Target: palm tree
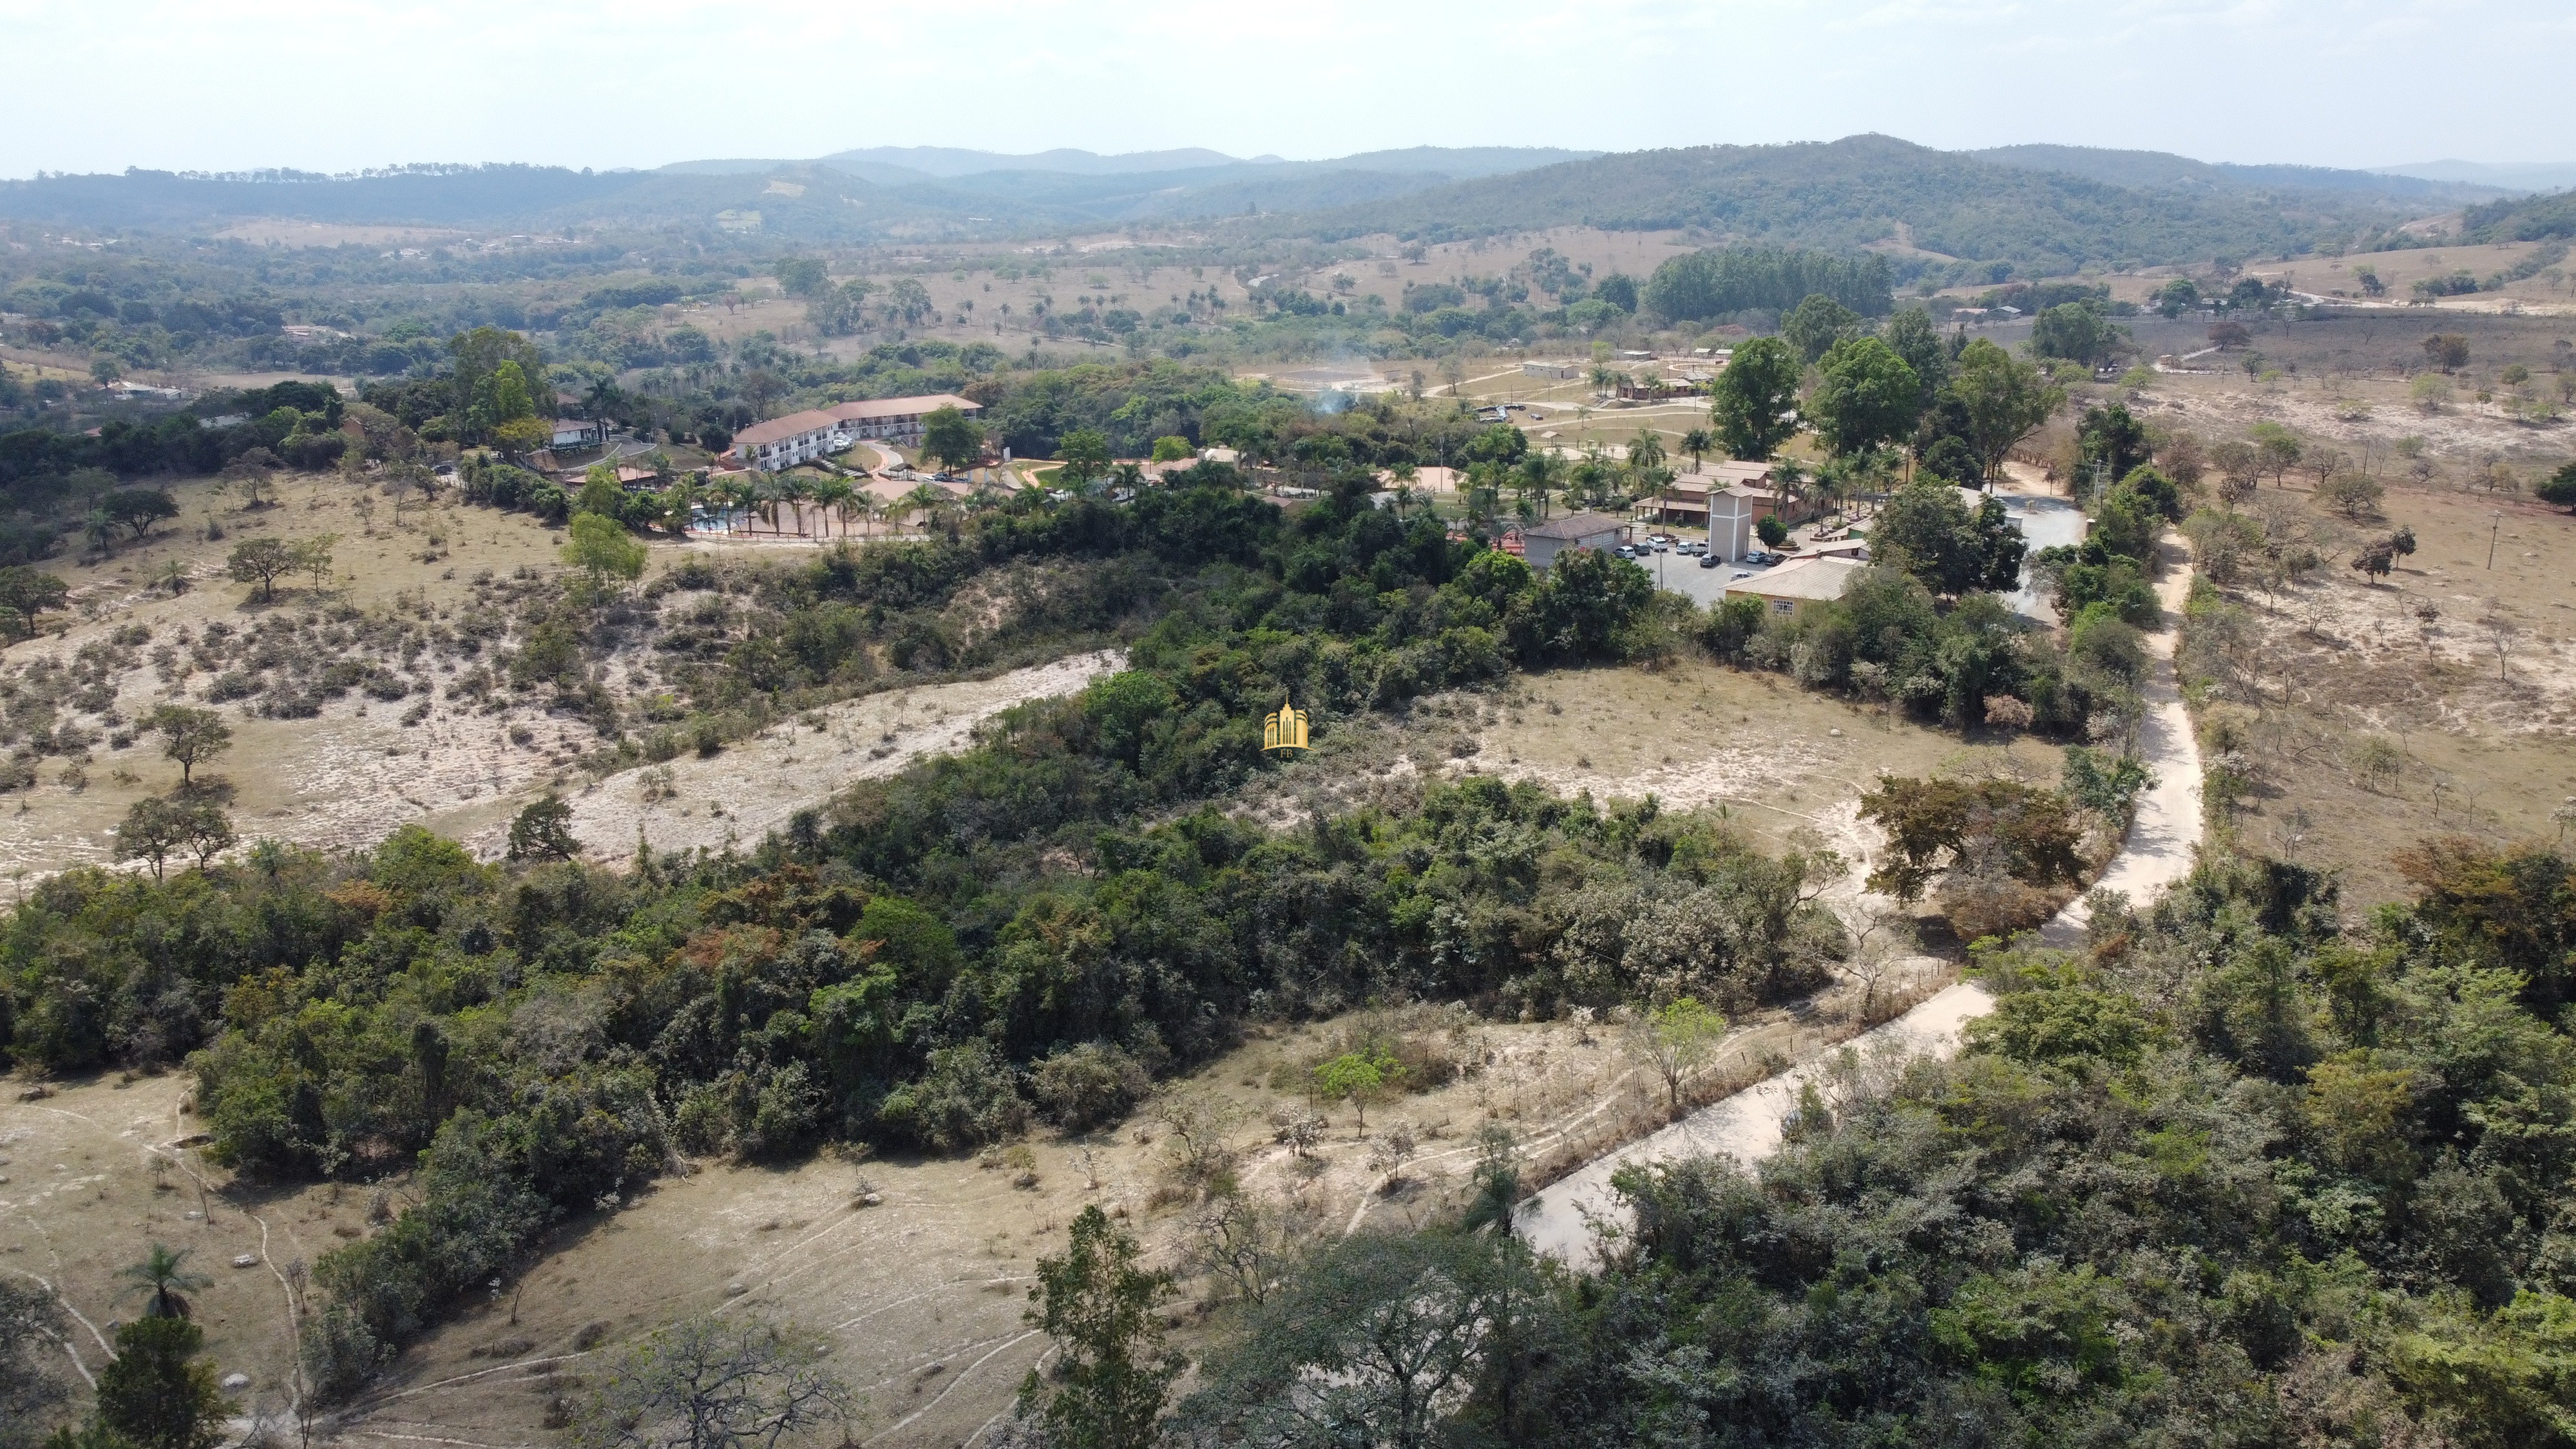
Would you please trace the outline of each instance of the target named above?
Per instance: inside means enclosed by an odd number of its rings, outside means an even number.
[[[1714,438],[1707,428],[1693,428],[1684,433],[1680,445],[1681,451],[1692,458],[1694,474],[1701,472],[1704,456],[1714,448]]]
[[[822,480],[814,486],[813,495],[818,505],[829,510],[839,518],[841,525],[841,537],[846,538],[849,511],[856,497],[855,489],[844,479],[835,477]]]
[[[743,484],[738,478],[726,477],[711,482],[707,489],[708,497],[721,511],[727,535],[732,536],[735,515],[744,502]]]
[[[945,509],[949,501],[948,495],[934,485],[924,482],[903,497],[903,507],[920,515],[923,532],[927,535],[938,514]]]
[[[767,522],[775,535],[779,531],[777,517],[781,485],[774,475],[750,486],[748,501],[749,509]]]
[[[623,399],[612,377],[594,381],[586,393],[584,403],[589,419],[598,427],[601,443],[605,446],[607,436],[609,415]]]
[[[1604,362],[1597,362],[1590,371],[1590,381],[1596,395],[1607,396],[1611,391],[1619,377],[1618,373]]]
[[[1630,464],[1639,469],[1651,469],[1661,466],[1668,456],[1659,436],[1653,429],[1641,430],[1628,446],[1627,455]]]
[[[188,1305],[177,1289],[195,1290],[206,1286],[211,1280],[182,1271],[191,1250],[173,1250],[155,1241],[150,1247],[145,1259],[118,1270],[117,1276],[128,1281],[130,1290],[148,1294],[146,1312],[149,1317],[187,1318]]]
[[[1548,516],[1548,502],[1551,491],[1561,484],[1565,466],[1561,457],[1549,452],[1533,452],[1524,458],[1516,471],[1516,493],[1525,515],[1534,507],[1537,518],[1544,519]]]
[[[777,489],[780,499],[794,508],[800,538],[807,536],[806,517],[806,505],[814,496],[814,481],[801,474],[782,474]]]

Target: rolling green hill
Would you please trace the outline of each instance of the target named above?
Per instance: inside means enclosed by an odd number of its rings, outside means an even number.
[[[2369,171],[2295,165],[2249,165],[2205,162],[2172,153],[2042,144],[2024,144],[1962,153],[1979,159],[2030,170],[2061,172],[2132,189],[2191,188],[2249,193],[2310,192],[2376,198],[2400,209],[2494,199],[2508,194],[2495,186]]]
[[[2088,177],[1938,151],[1889,137],[1868,134],[1828,143],[1707,147],[1617,154],[1435,188],[1414,195],[1271,221],[1267,230],[1335,239],[1382,232],[1435,239],[1576,224],[1622,229],[1694,228],[1728,239],[1847,250],[1904,237],[1915,247],[1955,258],[2004,262],[2035,275],[2071,271],[2087,263],[2146,264],[2289,252],[2391,215],[2391,201],[2319,191],[2268,191],[2115,184]]]
[[[2576,237],[2576,189],[2513,199],[2465,208],[2461,225],[2466,235],[2479,241],[2500,242]]]

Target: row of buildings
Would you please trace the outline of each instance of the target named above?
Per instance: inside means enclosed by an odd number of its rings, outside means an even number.
[[[971,420],[980,416],[983,405],[953,394],[934,395],[843,403],[824,409],[802,411],[759,423],[737,434],[727,456],[749,467],[774,473],[839,452],[863,439],[916,443],[921,439],[927,415],[942,408],[953,408]]]

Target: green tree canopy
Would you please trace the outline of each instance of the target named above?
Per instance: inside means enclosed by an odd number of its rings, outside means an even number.
[[[924,455],[952,469],[971,467],[983,457],[984,439],[981,427],[955,406],[943,406],[930,412],[924,419],[924,430],[921,448]]]
[[[1909,573],[1936,594],[1960,595],[1977,590],[2008,591],[2016,587],[2027,544],[1999,499],[1985,497],[1972,512],[1953,485],[1935,480],[1913,483],[1893,495],[1869,529],[1873,563]]]
[[[298,562],[289,543],[273,537],[264,537],[245,541],[234,546],[228,558],[228,572],[235,581],[258,584],[262,602],[273,599],[276,580],[297,570]]]
[[[1894,312],[1883,329],[1883,340],[1915,373],[1920,390],[1919,411],[1931,408],[1951,377],[1951,353],[1929,313],[1920,307],[1910,307]]]
[[[1812,365],[1837,343],[1847,338],[1863,335],[1867,324],[1859,314],[1830,296],[1815,293],[1802,300],[1781,322],[1781,334],[1796,351],[1802,362]]]
[[[614,519],[595,513],[576,513],[567,527],[567,541],[560,550],[563,563],[584,573],[594,594],[607,589],[612,581],[631,582],[640,577],[649,559],[649,548]]]
[[[1979,457],[1984,478],[1994,477],[2010,450],[2064,406],[2065,391],[2047,382],[2034,364],[2015,358],[1988,339],[1978,338],[1968,344],[1958,357],[1951,389],[1964,408],[1969,442]]]
[[[809,257],[780,258],[775,265],[775,273],[786,296],[808,298],[820,295],[828,288],[828,274],[823,259]]]
[[[152,1315],[123,1326],[117,1332],[117,1356],[98,1372],[97,1411],[99,1422],[142,1449],[212,1449],[223,1440],[227,1405],[217,1385],[213,1369],[198,1356],[205,1339],[196,1324],[177,1317]]]
[[[2125,329],[2109,321],[2097,305],[2089,301],[2072,301],[2045,309],[2034,319],[2030,345],[2033,355],[2044,358],[2063,358],[2094,367],[2111,360],[2128,337]]]
[[[1755,338],[1737,347],[1731,360],[1712,385],[1712,420],[1720,445],[1730,457],[1753,461],[1766,460],[1798,431],[1795,406],[1802,365],[1787,343],[1778,338]]]
[[[580,855],[582,847],[570,829],[573,812],[569,804],[554,794],[549,793],[519,810],[509,829],[507,855],[509,859],[530,861],[571,860]]]
[[[1087,1205],[1073,1218],[1064,1255],[1040,1258],[1026,1321],[1054,1339],[1059,1352],[1044,1372],[1032,1369],[1020,1390],[1019,1411],[1045,1425],[1047,1443],[1067,1449],[1150,1449],[1160,1441],[1158,1425],[1170,1384],[1185,1365],[1179,1357],[1164,1351],[1156,1300],[1169,1286],[1168,1276],[1140,1267],[1141,1250],[1133,1238],[1116,1230],[1098,1205]]]
[[[18,637],[33,637],[42,612],[61,608],[68,600],[69,587],[60,577],[23,565],[0,566],[0,623]]]
[[[1081,428],[1070,431],[1063,436],[1057,455],[1063,464],[1058,474],[1077,489],[1085,488],[1105,473],[1113,456],[1105,434],[1095,429]]]
[[[1822,358],[1820,380],[1805,407],[1825,445],[1838,456],[1850,457],[1891,445],[1912,433],[1921,407],[1920,380],[1911,367],[1886,343],[1871,337],[1851,337],[1835,343]]]

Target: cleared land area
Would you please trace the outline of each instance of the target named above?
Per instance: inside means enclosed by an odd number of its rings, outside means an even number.
[[[2248,626],[2210,649],[2225,673],[2219,698],[2202,709],[2204,737],[2224,747],[2212,752],[2246,778],[2238,827],[2247,846],[2342,872],[2347,903],[2357,907],[2413,895],[2389,857],[2425,838],[2459,833],[2492,842],[2563,840],[2576,808],[2576,575],[2576,519],[2526,500],[2396,488],[2383,502],[2384,519],[2355,524],[2319,510],[2306,492],[2263,490],[2252,503],[2282,530],[2314,537],[2330,561],[2303,582],[2230,588]],[[2359,538],[2403,526],[2415,531],[2418,548],[2381,584],[2344,565]]]

